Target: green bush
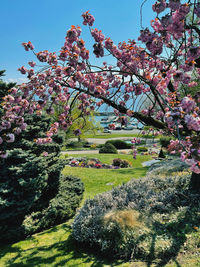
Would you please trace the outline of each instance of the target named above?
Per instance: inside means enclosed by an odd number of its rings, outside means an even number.
[[[64,222],[75,214],[76,210],[79,206],[82,199],[84,190],[84,186],[80,179],[75,177],[69,176],[61,176],[60,181],[58,193],[49,203],[49,206],[45,209],[41,211],[31,213],[30,215],[26,216],[25,220],[24,220],[22,225],[24,229],[26,236],[37,232],[42,231],[56,225]]]
[[[148,148],[146,147],[138,147],[137,150],[139,152],[147,152],[148,150]]]
[[[45,157],[35,157],[35,155],[29,152],[25,151],[21,149],[14,149],[9,151],[8,157],[0,162],[0,168],[1,172],[0,179],[0,243],[3,242],[13,241],[18,238],[21,232],[20,228],[24,218],[41,198],[44,189],[47,185],[48,178],[48,174],[47,169],[48,165]]]
[[[166,137],[164,136],[160,138],[160,141],[161,147],[167,148],[170,143],[170,140],[172,140],[172,138],[167,136]]]
[[[66,144],[66,148],[77,148],[90,147],[89,143],[87,141],[81,140],[83,141],[71,141],[70,143]]]
[[[105,143],[105,144],[101,149],[100,147],[99,153],[107,153],[114,154],[118,154],[117,150],[114,145],[113,145],[110,143]]]
[[[119,158],[115,158],[117,159],[113,159],[113,161],[112,165],[117,167],[124,168],[128,168],[130,165],[128,161],[127,160],[123,160]]]
[[[105,144],[109,143],[115,146],[116,149],[130,149],[132,146],[132,144],[129,144],[122,140],[108,140]]]

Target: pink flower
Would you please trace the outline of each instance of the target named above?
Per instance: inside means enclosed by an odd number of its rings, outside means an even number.
[[[197,165],[195,164],[190,167],[190,168],[192,172],[199,174],[200,172],[200,167]]]
[[[156,1],[156,2],[152,7],[153,11],[156,12],[158,13],[156,14],[162,13],[160,12],[164,11],[167,6],[166,2],[164,1],[166,0],[158,0],[160,1]]]
[[[25,49],[27,51],[35,49],[34,48],[33,44],[29,41],[28,43],[24,43],[23,41],[22,45]]]
[[[193,87],[198,85],[198,83],[194,81],[190,82],[188,85],[189,87]]]
[[[18,135],[19,134],[20,134],[22,130],[21,129],[17,127],[17,128],[14,129],[14,133]]]
[[[8,156],[8,152],[2,151],[0,151],[0,157],[3,158],[7,158]]]
[[[136,159],[137,154],[137,150],[135,149],[133,149],[133,158]]]
[[[10,138],[6,140],[9,144],[10,143],[14,142],[15,138],[15,135],[11,133],[9,134],[7,134],[7,138]]]
[[[19,67],[18,69],[22,74],[26,74],[27,70],[23,65],[20,69]]]
[[[48,152],[45,151],[41,154],[46,157],[47,155],[48,157]]]
[[[180,6],[180,0],[169,0],[169,5],[167,6],[173,10],[173,11],[177,10]]]
[[[53,135],[53,133],[49,131],[46,133],[47,137],[52,137]]]
[[[32,61],[27,63],[32,67],[33,67],[37,64],[36,63]]]
[[[103,36],[101,29],[99,32],[99,30],[95,28],[96,29],[91,29],[91,34],[94,38],[96,42],[100,42],[104,41],[105,38],[104,35]]]
[[[27,124],[25,123],[23,123],[20,127],[21,130],[25,130],[27,128]]]
[[[90,14],[89,11],[86,12],[82,14],[83,20],[84,18],[83,24],[85,25],[89,24],[87,25],[92,26],[95,20],[93,16],[93,15]]]

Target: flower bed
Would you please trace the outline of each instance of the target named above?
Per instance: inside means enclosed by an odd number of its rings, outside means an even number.
[[[81,167],[88,168],[105,169],[113,169],[126,168],[130,167],[130,165],[128,161],[119,159],[114,159],[112,165],[105,164],[101,162],[97,159],[96,158],[88,159],[84,157],[77,158],[71,157],[67,159],[66,160],[66,165],[73,167]],[[116,165],[116,160],[119,164]]]

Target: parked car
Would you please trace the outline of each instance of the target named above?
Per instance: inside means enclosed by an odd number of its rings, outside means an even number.
[[[120,125],[118,124],[115,126],[115,130],[121,130],[122,129]]]
[[[110,131],[109,128],[105,127],[103,132],[106,133],[111,133],[111,129]]]
[[[126,130],[133,130],[135,128],[132,126],[127,126],[123,129]]]

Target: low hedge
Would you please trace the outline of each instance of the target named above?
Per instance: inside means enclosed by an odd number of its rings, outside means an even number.
[[[148,150],[148,148],[146,147],[138,147],[137,150],[139,152],[147,152]]]
[[[109,143],[115,146],[116,149],[128,149],[132,148],[132,144],[129,144],[122,140],[108,140],[105,144]]]

